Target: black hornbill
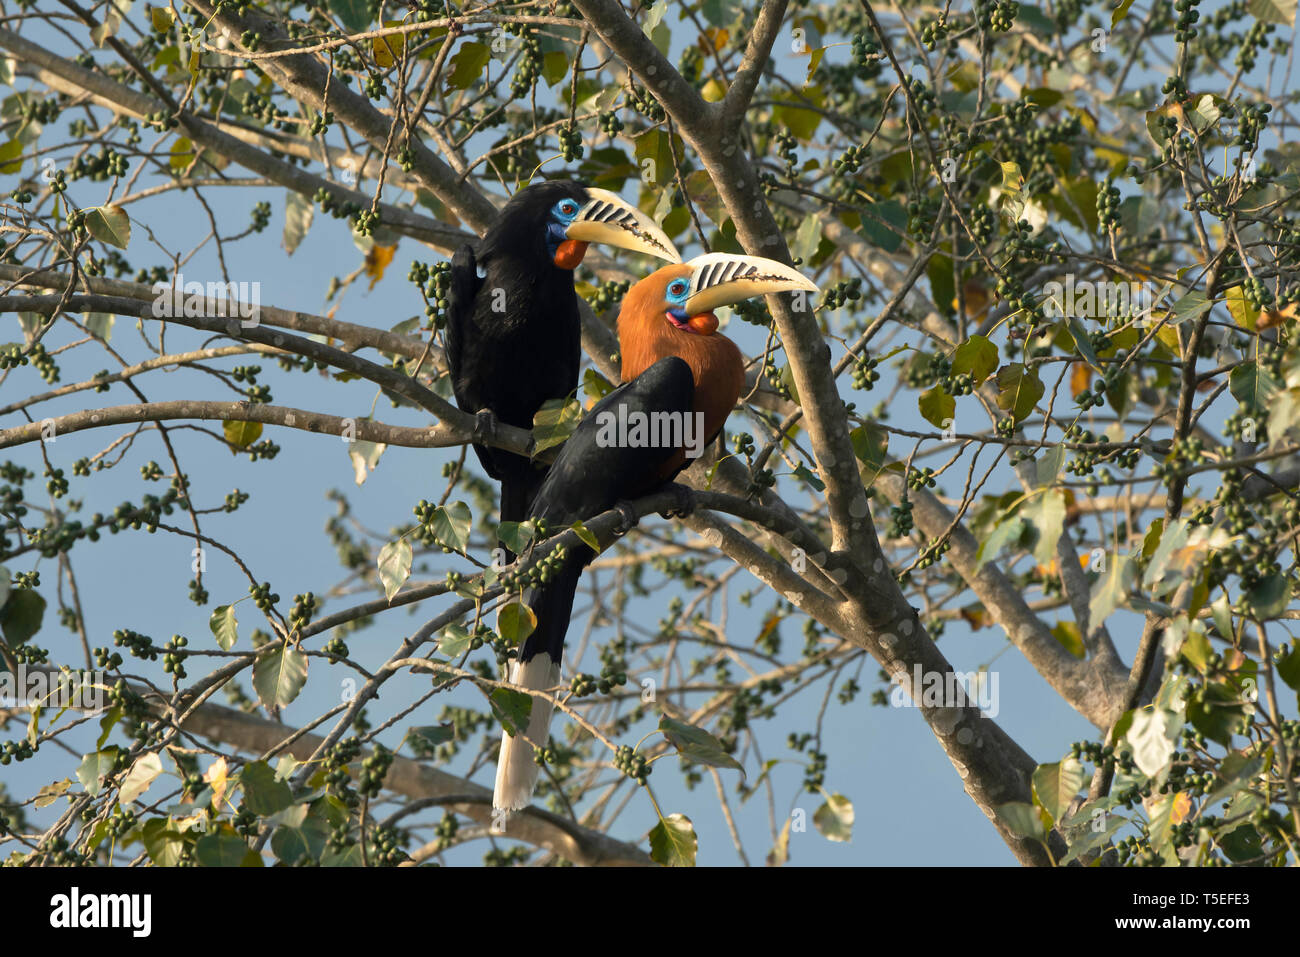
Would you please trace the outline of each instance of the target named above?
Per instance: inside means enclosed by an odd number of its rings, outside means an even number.
[[[580,358],[580,320],[573,276],[590,242],[606,243],[680,263],[678,251],[653,221],[614,193],[567,181],[551,181],[524,187],[507,202],[475,251],[467,244],[458,249],[452,261],[445,343],[455,397],[460,409],[481,416],[488,411],[501,421],[523,429],[532,429],[535,414],[547,400],[567,397],[578,385]],[[475,443],[474,448],[487,473],[501,482],[501,521],[522,521],[547,467],[510,452]]]
[[[744,360],[738,348],[717,330],[713,309],[762,294],[786,291],[816,292],[816,286],[795,270],[769,259],[710,253],[683,264],[664,267],[634,285],[624,298],[618,322],[624,384],[597,403],[562,447],[532,505],[529,518],[543,520],[550,531],[557,531],[661,488],[687,466],[687,446],[696,457],[718,435],[744,387]],[[509,677],[513,684],[534,690],[552,689],[558,684],[563,647],[579,577],[595,553],[581,545],[559,562],[544,585],[530,589],[523,599],[537,617],[537,626],[525,641]],[[533,747],[545,747],[552,708],[547,700],[533,696],[528,728],[517,735],[503,734],[493,801],[494,807],[515,810],[529,805],[538,772]]]

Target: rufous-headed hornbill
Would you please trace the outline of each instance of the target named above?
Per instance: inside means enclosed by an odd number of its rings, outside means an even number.
[[[786,291],[816,292],[816,286],[795,270],[769,259],[727,254],[706,254],[683,264],[664,267],[632,286],[623,301],[618,321],[623,384],[595,405],[561,449],[530,510],[530,518],[543,520],[552,532],[664,487],[687,465],[687,444],[697,456],[721,431],[744,386],[744,361],[738,347],[719,332],[713,309],[762,294]],[[544,585],[530,589],[523,598],[538,619],[512,667],[510,679],[514,685],[534,690],[552,689],[558,684],[564,640],[581,571],[595,555],[587,546],[578,546],[553,569]],[[527,731],[503,735],[493,798],[494,807],[515,811],[529,805],[539,769],[533,758],[534,747],[545,747],[552,710],[549,701],[533,696]],[[634,430],[638,422],[643,426],[639,443]],[[632,425],[620,434],[619,422]]]
[[[547,400],[567,397],[578,385],[580,358],[580,321],[573,274],[591,242],[606,243],[678,263],[681,258],[671,241],[653,221],[614,193],[568,181],[550,181],[525,187],[508,200],[476,251],[466,244],[452,258],[445,344],[455,397],[460,408],[477,416],[489,411],[500,421],[525,429],[532,429],[535,414]],[[474,449],[488,474],[501,482],[501,521],[521,521],[547,470],[545,465],[504,450],[476,443]]]

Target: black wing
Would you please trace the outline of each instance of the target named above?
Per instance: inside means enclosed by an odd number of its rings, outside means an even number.
[[[607,444],[608,432],[601,434],[605,415],[620,416],[656,412],[691,413],[694,388],[693,376],[687,362],[674,356],[661,359],[631,382],[616,389],[595,406],[562,447],[533,503],[532,518],[545,518],[553,531],[606,511],[620,501],[643,495],[663,483],[658,476],[664,464],[678,453],[676,448]],[[525,602],[537,616],[538,625],[525,642],[519,658],[526,662],[543,650],[558,664],[562,659],[564,641],[581,572],[595,555],[589,547],[579,546],[554,570],[548,583],[525,594]]]
[[[664,464],[678,454],[679,449],[649,446],[633,447],[607,441],[609,422],[630,421],[633,415],[666,412],[687,416],[691,411],[694,387],[691,369],[683,359],[673,356],[661,359],[633,380],[610,393],[589,412],[573,435],[565,442],[534,502],[532,517],[544,518],[553,526],[589,518],[614,506],[618,501],[633,498],[653,490],[663,482],[657,476]]]
[[[472,319],[476,300],[484,280],[478,276],[476,258],[472,247],[466,243],[458,249],[452,260],[448,295],[447,324],[444,336],[448,364],[452,378],[453,390],[461,408],[471,413],[477,413],[483,406],[473,404],[474,397],[467,394],[467,384],[473,381],[472,371],[467,367],[474,350],[475,329]]]

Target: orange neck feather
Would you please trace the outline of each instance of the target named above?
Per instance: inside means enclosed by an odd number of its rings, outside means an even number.
[[[681,266],[664,268],[633,286],[624,299],[618,321],[618,331],[622,356],[621,377],[627,383],[662,358],[675,355],[686,361],[692,370],[695,387],[693,411],[704,412],[705,434],[711,438],[719,432],[744,388],[744,359],[735,344],[719,333],[704,335],[678,328],[666,317],[664,306],[667,285],[674,279],[689,274],[689,269]]]

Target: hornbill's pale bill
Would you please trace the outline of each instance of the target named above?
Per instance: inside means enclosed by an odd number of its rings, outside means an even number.
[[[686,427],[677,430],[678,444],[656,445],[609,441],[609,423],[647,421],[641,417],[671,412],[668,421],[702,420],[702,448],[719,435],[744,386],[744,360],[738,348],[720,332],[712,309],[763,294],[798,291],[816,293],[816,286],[794,269],[764,258],[709,253],[684,264],[664,267],[634,285],[624,297],[618,322],[623,384],[595,405],[560,451],[530,510],[530,518],[543,520],[553,532],[663,487],[687,466]],[[533,690],[553,690],[558,683],[564,640],[581,571],[595,554],[581,545],[554,568],[545,584],[531,589],[523,598],[538,620],[511,668],[510,681],[517,686]],[[503,734],[493,799],[494,808],[517,810],[530,804],[539,769],[534,760],[534,747],[545,747],[553,707],[547,699],[533,696],[527,731]]]
[[[681,257],[667,236],[644,214],[613,193],[566,180],[534,184],[519,191],[505,204],[476,251],[466,244],[452,258],[445,343],[455,397],[460,408],[477,416],[490,411],[497,420],[531,431],[535,414],[547,400],[567,398],[578,385],[580,361],[580,321],[573,274],[591,242],[613,245],[678,263]],[[546,466],[510,452],[475,443],[474,449],[488,474],[501,482],[501,521],[523,521],[531,501],[546,474]]]

